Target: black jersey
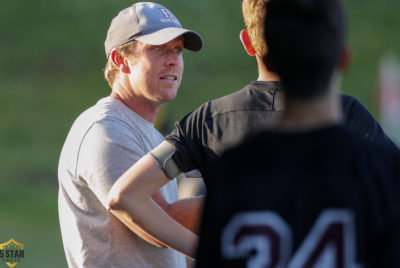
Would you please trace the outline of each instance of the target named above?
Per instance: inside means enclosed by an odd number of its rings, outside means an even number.
[[[396,148],[373,144],[360,139],[341,126],[327,128],[303,133],[263,133],[234,149],[228,150],[217,162],[210,177],[213,181],[213,187],[208,189],[201,228],[197,267],[344,267],[400,267],[400,155]]]
[[[220,155],[229,148],[237,145],[247,137],[269,129],[275,124],[283,110],[283,94],[281,82],[269,82],[255,81],[235,93],[207,102],[194,111],[190,113],[177,123],[173,132],[165,138],[177,149],[172,157],[182,171],[186,172],[196,169],[200,170],[207,186],[208,181],[206,172]],[[371,114],[355,99],[349,96],[341,95],[343,116],[350,131],[361,137],[371,140],[375,139],[391,143]]]

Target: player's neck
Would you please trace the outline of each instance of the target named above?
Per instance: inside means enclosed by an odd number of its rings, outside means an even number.
[[[340,124],[342,117],[340,109],[340,101],[339,94],[334,91],[330,91],[328,94],[305,101],[295,100],[297,101],[291,101],[286,103],[286,109],[280,121],[277,126],[278,130],[291,131],[304,131],[326,127]]]
[[[258,72],[259,74],[258,81],[280,81],[280,78],[276,73],[269,71],[267,67],[261,62],[257,56]]]

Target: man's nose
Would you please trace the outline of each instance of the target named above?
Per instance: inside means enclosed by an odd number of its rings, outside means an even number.
[[[166,63],[167,66],[174,66],[178,65],[181,60],[181,53],[174,51],[176,50],[172,50],[168,53]]]

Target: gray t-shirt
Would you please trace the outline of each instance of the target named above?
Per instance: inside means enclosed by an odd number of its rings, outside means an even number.
[[[135,113],[115,98],[106,97],[80,115],[74,123],[67,137],[60,156],[58,172],[59,182],[59,195],[58,202],[60,223],[63,243],[69,267],[169,267],[173,268],[186,267],[186,260],[183,255],[171,249],[165,248],[159,248],[146,242],[130,230],[108,211],[105,204],[108,192],[113,184],[131,165],[164,140],[163,136],[155,129],[153,125]],[[177,183],[175,179],[160,189],[168,202],[173,202],[177,200]]]

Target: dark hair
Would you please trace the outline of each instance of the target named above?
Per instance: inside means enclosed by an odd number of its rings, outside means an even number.
[[[285,89],[285,94],[287,99],[304,99],[323,94],[327,89],[333,73],[337,66],[339,58],[345,42],[345,17],[341,6],[339,0],[270,0],[267,4],[267,15],[265,21],[265,37],[269,50],[267,54],[264,58],[264,62],[269,70],[276,72],[280,75]]]

